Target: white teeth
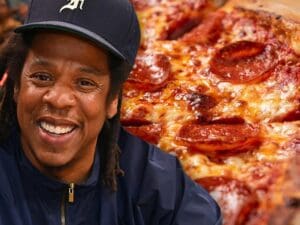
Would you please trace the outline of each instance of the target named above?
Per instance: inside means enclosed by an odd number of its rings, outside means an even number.
[[[51,133],[59,135],[68,133],[75,127],[73,126],[65,126],[67,125],[62,126],[58,126],[50,124],[46,122],[42,121],[40,124],[41,127],[45,130]]]

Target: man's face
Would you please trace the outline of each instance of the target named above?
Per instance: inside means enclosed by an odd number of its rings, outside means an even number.
[[[17,106],[17,116],[21,131],[22,146],[26,156],[40,170],[51,175],[51,170],[55,169],[73,171],[77,169],[84,170],[89,169],[93,161],[97,138],[106,118],[110,118],[116,114],[117,108],[117,99],[107,103],[107,99],[110,83],[108,61],[106,53],[94,45],[82,39],[63,33],[41,32],[35,35],[31,48],[25,61],[20,81],[20,87],[15,88],[15,99]]]

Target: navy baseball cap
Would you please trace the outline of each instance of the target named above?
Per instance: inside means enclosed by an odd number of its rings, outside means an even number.
[[[122,60],[126,61],[131,67],[134,63],[139,46],[140,40],[140,32],[138,20],[132,4],[127,0],[31,0],[28,16],[24,24],[14,31],[18,33],[30,31],[37,29],[54,29],[76,34],[86,38],[94,42],[105,49],[106,49]]]

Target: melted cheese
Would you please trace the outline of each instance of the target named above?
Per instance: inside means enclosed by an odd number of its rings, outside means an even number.
[[[276,190],[276,185],[281,185],[285,171],[284,163],[290,161],[295,153],[292,143],[300,138],[300,121],[279,122],[275,123],[276,119],[284,117],[287,113],[299,109],[300,80],[290,78],[292,74],[279,67],[273,71],[270,77],[257,83],[235,84],[221,80],[218,76],[212,73],[210,69],[210,61],[217,50],[221,48],[227,43],[231,43],[242,40],[255,41],[264,43],[270,37],[279,41],[290,39],[291,45],[283,47],[285,52],[276,51],[279,59],[299,64],[300,58],[295,53],[300,53],[299,40],[299,35],[295,35],[284,37],[284,34],[278,34],[275,28],[268,30],[252,21],[249,16],[245,16],[243,11],[227,10],[228,14],[224,19],[223,23],[224,29],[219,39],[213,46],[185,43],[179,40],[158,40],[169,22],[164,11],[168,1],[163,1],[165,5],[161,6],[157,5],[140,12],[139,16],[142,24],[144,47],[146,47],[142,54],[158,53],[167,56],[171,64],[172,77],[166,87],[156,93],[156,99],[152,98],[155,93],[138,93],[131,94],[132,90],[128,90],[124,98],[122,113],[123,117],[131,117],[137,109],[146,103],[151,105],[151,112],[145,115],[146,119],[154,123],[160,123],[163,127],[163,131],[157,146],[165,151],[177,156],[181,161],[186,172],[194,180],[205,177],[224,176],[243,181],[256,191],[260,202],[260,207],[268,211],[268,204],[279,202],[273,197],[268,197],[268,203],[266,203],[266,189],[271,196],[280,195],[280,191]],[[225,157],[209,155],[195,151],[191,152],[189,148],[176,140],[181,127],[187,123],[195,123],[206,112],[211,120],[236,117],[241,118],[247,123],[259,124],[261,130],[259,136],[261,144],[248,151],[240,153],[233,153]],[[203,94],[211,97],[217,101],[216,105],[204,112],[200,110],[190,107],[185,94],[190,92]],[[227,206],[233,211],[238,208],[239,202],[238,196],[226,192],[227,200],[232,203]],[[217,200],[225,196],[219,190],[211,193]],[[177,1],[169,1],[173,8]],[[174,93],[179,90],[179,94]]]

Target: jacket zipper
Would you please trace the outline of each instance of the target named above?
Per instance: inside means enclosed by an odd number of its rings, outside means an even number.
[[[74,201],[74,191],[75,185],[74,183],[70,183],[68,186],[67,190],[63,193],[63,195],[61,203],[61,225],[67,225],[66,220],[66,211],[67,203],[73,203]],[[67,191],[67,195],[66,197],[66,193]]]

